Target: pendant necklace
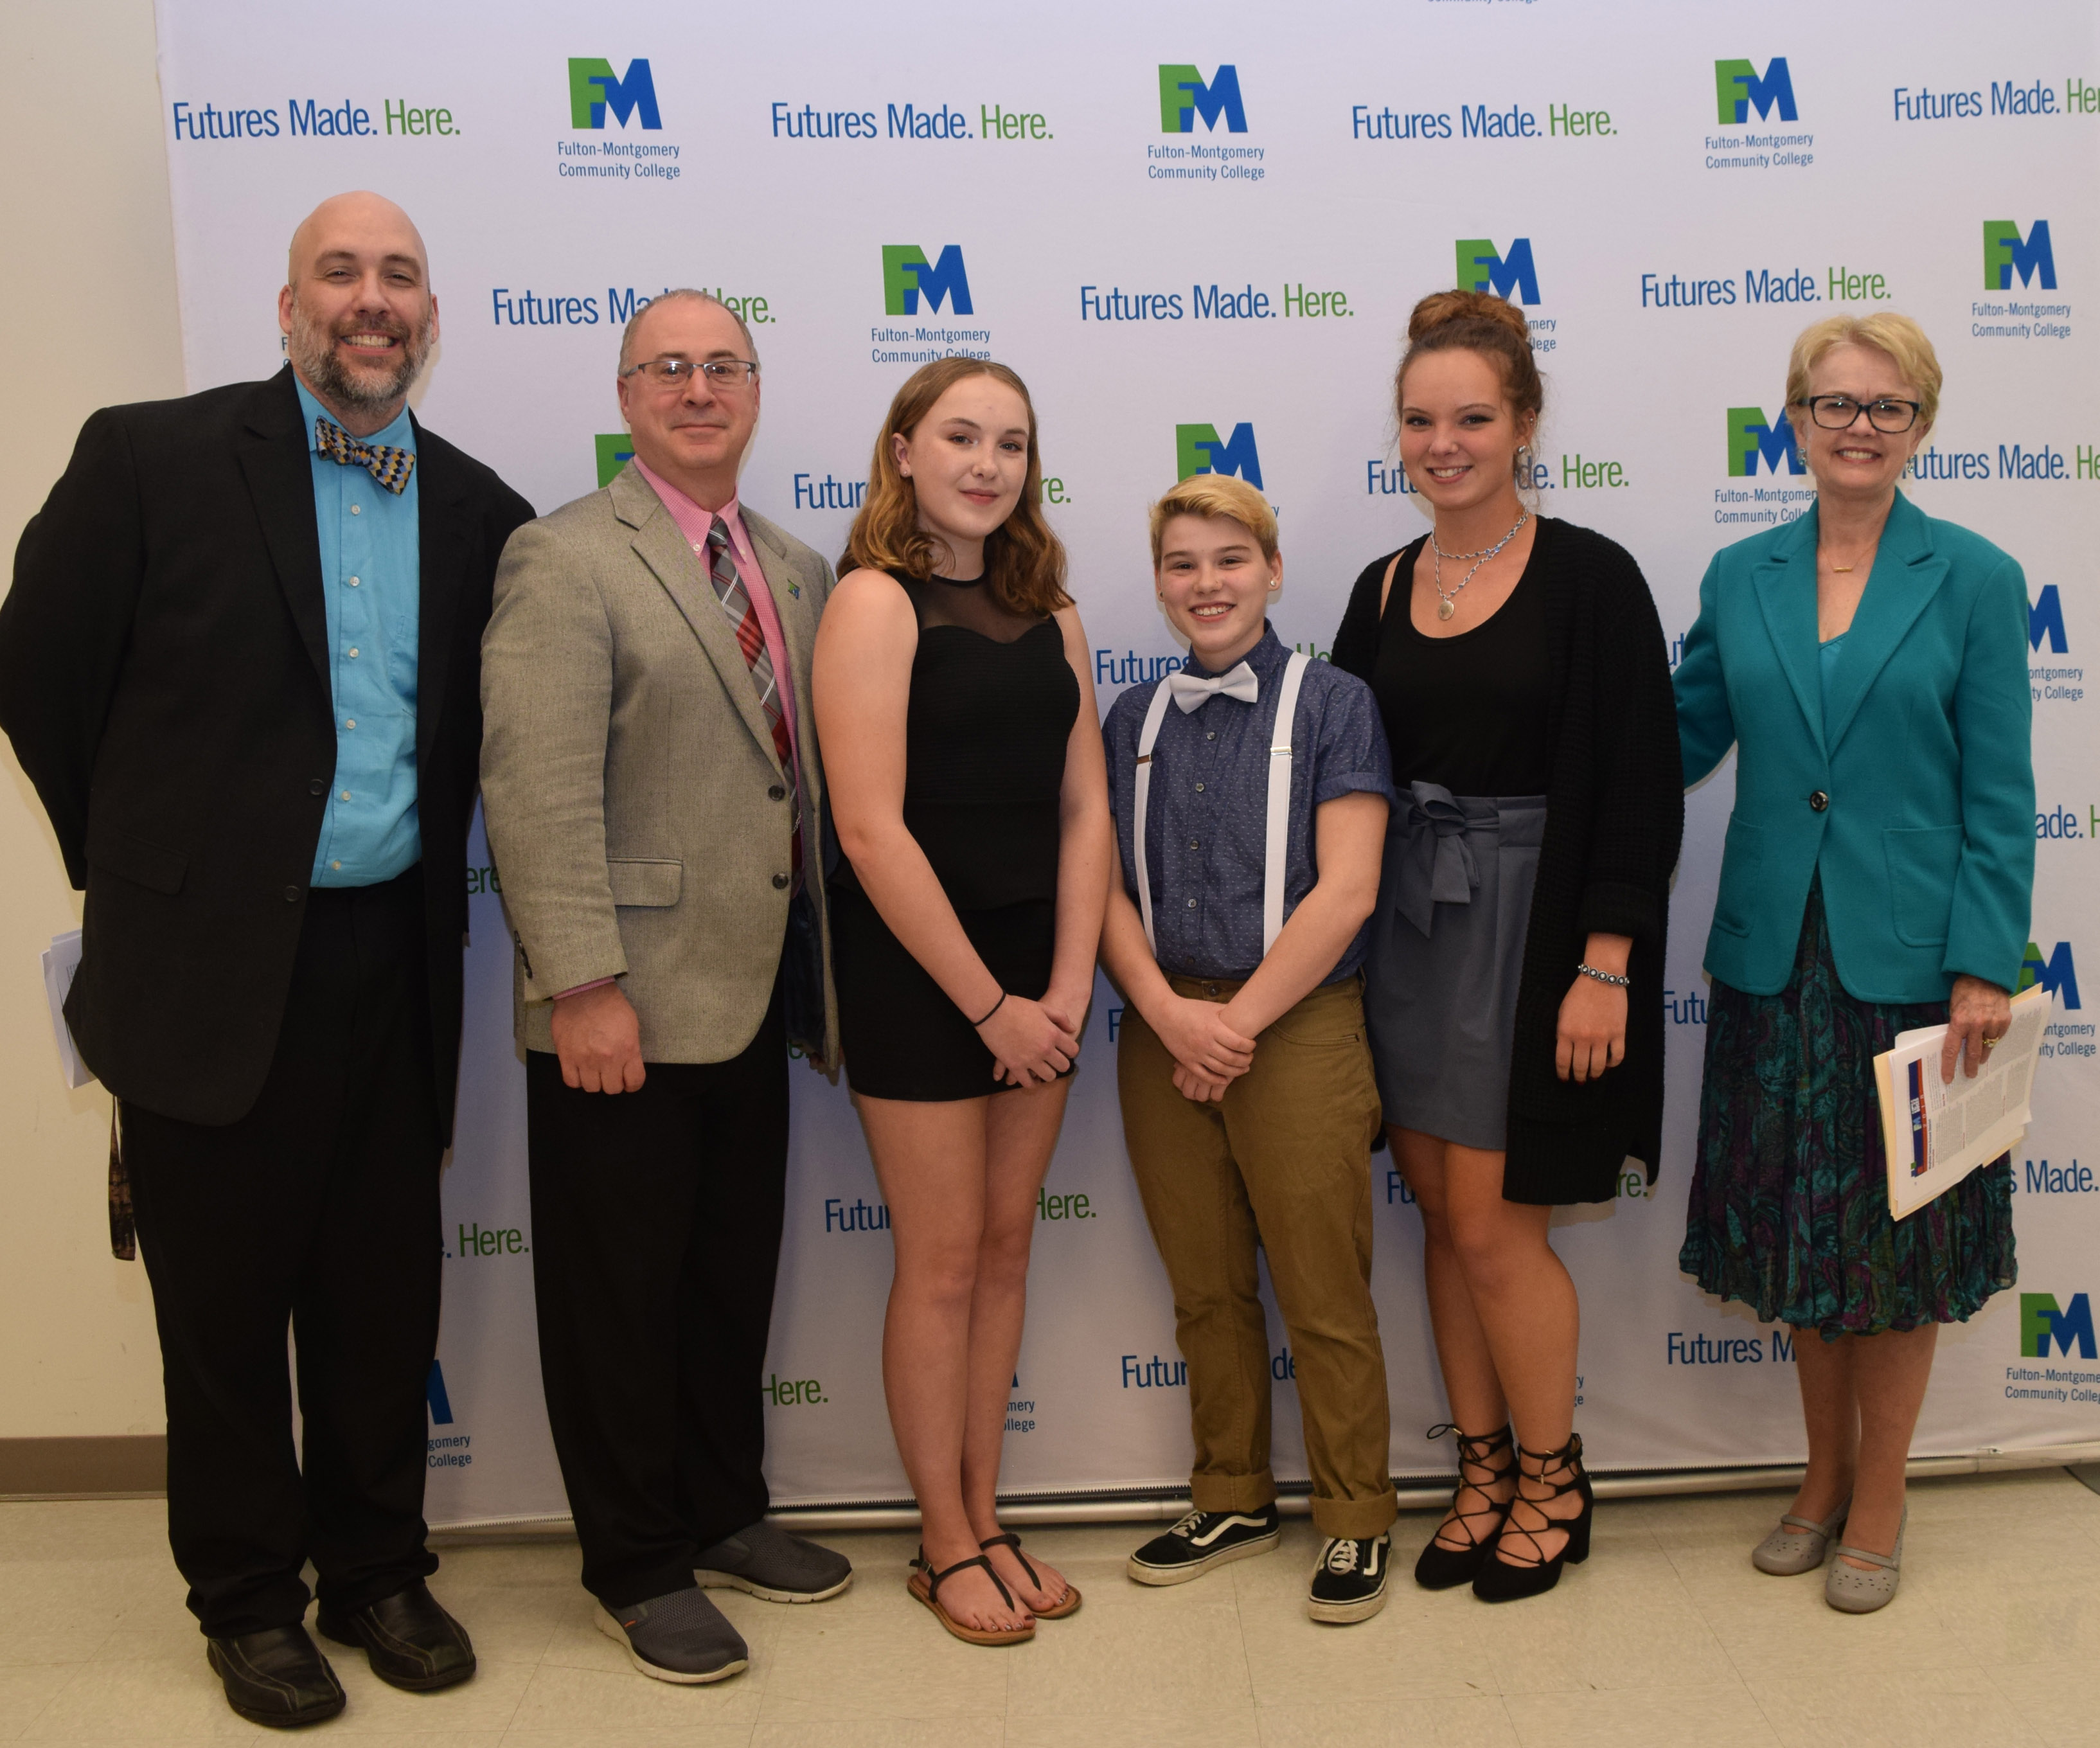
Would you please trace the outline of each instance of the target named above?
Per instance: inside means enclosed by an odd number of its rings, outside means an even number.
[[[1481,566],[1499,554],[1524,527],[1532,514],[1528,509],[1522,511],[1517,523],[1493,545],[1473,553],[1446,553],[1437,542],[1432,526],[1431,541],[1434,558],[1433,584],[1440,599],[1436,615],[1440,620],[1449,620],[1456,611],[1456,597],[1468,585]],[[1474,561],[1471,567],[1454,589],[1447,593],[1441,588],[1440,563],[1448,558],[1455,563],[1469,558]]]

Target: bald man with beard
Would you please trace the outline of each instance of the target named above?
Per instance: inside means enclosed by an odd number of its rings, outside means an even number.
[[[152,1284],[165,1366],[170,1542],[230,1705],[251,1721],[285,1727],[341,1711],[344,1690],[306,1630],[305,1562],[316,1568],[320,1632],[364,1651],[378,1678],[412,1691],[449,1687],[474,1673],[471,1644],[426,1589],[425,1395],[439,1326],[441,1159],[450,1138],[461,1026],[467,836],[480,738],[479,646],[505,541],[534,512],[492,472],[420,426],[405,402],[439,333],[425,245],[405,212],[376,195],[353,192],[324,202],[294,234],[278,309],[289,363],[274,378],[95,413],[45,505],[24,530],[0,620],[0,722],[47,810],[72,884],[85,891],[82,956],[65,1012],[82,1057],[117,1099],[122,1153],[112,1162],[112,1244],[132,1255],[132,1216]],[[294,1333],[303,1451],[295,1451],[286,1326]]]

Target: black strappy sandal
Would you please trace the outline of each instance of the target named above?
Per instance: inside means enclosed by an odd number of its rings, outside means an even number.
[[[1026,1643],[1033,1638],[1035,1631],[1033,1619],[1022,1627],[1000,1630],[982,1629],[966,1626],[951,1615],[937,1599],[942,1582],[970,1567],[982,1567],[990,1578],[1007,1607],[1018,1613],[1029,1613],[1018,1605],[986,1557],[982,1553],[936,1572],[924,1557],[923,1546],[911,1564],[912,1573],[907,1583],[911,1594],[932,1611],[947,1631],[962,1641],[977,1645],[999,1646]]]
[[[1499,1602],[1541,1594],[1557,1585],[1564,1565],[1581,1564],[1589,1556],[1595,1499],[1591,1481],[1582,1462],[1582,1441],[1574,1433],[1560,1450],[1542,1454],[1517,1446],[1520,1466],[1526,1459],[1539,1465],[1537,1474],[1521,1469],[1518,1496],[1495,1541],[1496,1556],[1484,1560],[1473,1581],[1474,1595],[1485,1601]],[[1542,1507],[1568,1493],[1580,1494],[1582,1511],[1573,1518],[1556,1518]],[[1546,1558],[1538,1538],[1555,1529],[1567,1532],[1560,1552]],[[1536,1530],[1525,1529],[1514,1521],[1514,1506],[1520,1500],[1543,1521]],[[1522,1481],[1527,1479],[1542,1483],[1551,1490],[1544,1499],[1532,1499],[1522,1493]],[[1557,1466],[1570,1471],[1565,1481],[1546,1481],[1545,1476]]]
[[[1039,1591],[1043,1588],[1037,1572],[1021,1550],[1021,1538],[1015,1533],[1004,1532],[980,1542],[980,1549],[987,1551],[996,1546],[1008,1546],[1022,1567],[1030,1585]],[[1067,1580],[1065,1596],[1054,1608],[1034,1609],[1030,1611],[1037,1621],[1063,1619],[1077,1612],[1083,1600],[1079,1589]]]
[[[1509,1425],[1484,1438],[1470,1437],[1449,1423],[1431,1428],[1427,1437],[1436,1440],[1447,1432],[1456,1433],[1461,1463],[1460,1481],[1447,1515],[1467,1536],[1469,1545],[1462,1550],[1441,1546],[1434,1536],[1418,1556],[1414,1573],[1418,1585],[1436,1591],[1471,1583],[1493,1547],[1510,1507],[1494,1501],[1485,1489],[1515,1473],[1514,1440]],[[1468,1512],[1458,1509],[1459,1499],[1469,1487],[1489,1502],[1485,1508]],[[1485,1482],[1471,1480],[1466,1472],[1467,1465],[1487,1472]],[[1511,1463],[1498,1466],[1490,1460],[1499,1452],[1511,1453]],[[1476,1532],[1471,1520],[1488,1519],[1484,1532]],[[1436,1535],[1445,1533],[1440,1521]]]

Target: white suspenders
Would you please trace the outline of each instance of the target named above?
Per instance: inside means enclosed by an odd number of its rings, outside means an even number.
[[[1264,954],[1271,949],[1283,925],[1293,750],[1290,741],[1298,697],[1309,658],[1295,651],[1289,657],[1282,678],[1271,745],[1267,788],[1264,903]],[[1163,679],[1156,686],[1143,723],[1137,747],[1133,813],[1135,873],[1140,911],[1146,937],[1156,956],[1157,948],[1146,852],[1147,810],[1153,748],[1172,694]]]

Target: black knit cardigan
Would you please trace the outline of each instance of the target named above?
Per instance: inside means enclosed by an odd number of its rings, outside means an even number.
[[[1683,834],[1682,762],[1666,648],[1654,602],[1635,558],[1610,539],[1564,521],[1540,517],[1528,575],[1546,588],[1552,689],[1552,773],[1514,1023],[1504,1199],[1536,1205],[1611,1200],[1628,1156],[1643,1163],[1652,1185],[1659,1166],[1664,1087],[1664,980],[1670,886]],[[1632,937],[1626,1056],[1620,1066],[1586,1084],[1559,1079],[1554,1066],[1559,1013],[1591,931]],[[1332,647],[1334,665],[1370,682],[1381,631],[1379,595],[1388,558],[1379,559],[1359,576]],[[1419,540],[1401,553],[1388,611],[1405,614]],[[1404,786],[1411,777],[1396,766],[1395,781]]]

